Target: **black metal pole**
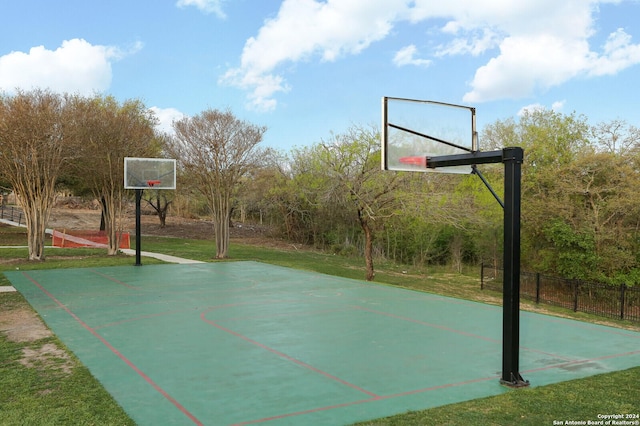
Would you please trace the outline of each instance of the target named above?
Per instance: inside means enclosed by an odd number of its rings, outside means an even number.
[[[521,168],[524,158],[524,153],[522,147],[509,147],[502,150],[430,157],[426,157],[426,168],[434,168],[495,163],[502,162],[505,169],[504,184],[504,246],[503,263],[504,267],[503,290],[503,343],[501,384],[513,387],[521,387],[528,386],[529,382],[524,380],[519,372],[519,326],[520,282],[520,229],[521,207]]]
[[[141,201],[143,189],[136,189],[136,250],[136,261],[135,266],[141,266]]]
[[[522,147],[512,147],[503,149],[503,161],[505,169],[504,212],[504,251],[503,255],[504,269],[503,294],[503,354],[501,383],[508,386],[515,387],[529,386],[529,382],[524,380],[519,372],[519,327],[520,281],[520,228],[521,206],[521,167],[524,157]]]

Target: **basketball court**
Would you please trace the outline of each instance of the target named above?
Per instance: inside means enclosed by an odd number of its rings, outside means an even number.
[[[502,347],[502,308],[424,293],[253,262],[227,262],[198,264],[129,266],[82,269],[5,272],[8,279],[27,299],[54,332],[71,349],[138,424],[279,425],[340,425],[509,392],[518,392],[500,384]],[[525,312],[520,317],[520,371],[533,387],[640,366],[640,333]]]

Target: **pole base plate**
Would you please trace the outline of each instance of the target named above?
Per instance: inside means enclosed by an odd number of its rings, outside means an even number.
[[[501,385],[513,388],[517,388],[528,387],[530,386],[530,382],[528,380],[524,380],[520,374],[519,373],[513,374],[515,373],[511,373],[511,378],[510,380],[500,379],[500,383]]]

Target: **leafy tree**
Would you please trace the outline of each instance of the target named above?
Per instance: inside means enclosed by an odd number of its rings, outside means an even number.
[[[0,180],[6,180],[14,190],[24,211],[28,237],[28,260],[45,260],[44,250],[45,231],[51,210],[55,201],[55,185],[62,166],[69,154],[67,135],[65,131],[64,113],[66,105],[64,97],[46,90],[37,89],[30,91],[18,91],[15,96],[0,96]]]
[[[640,172],[623,156],[608,152],[590,152],[581,155],[558,176],[558,192],[564,203],[564,208],[556,214],[564,220],[576,232],[589,235],[592,240],[592,255],[598,261],[585,271],[585,275],[579,278],[594,279],[604,279],[615,275],[621,271],[629,271],[638,265],[634,255],[635,241],[639,235],[637,226],[640,215],[640,196],[637,191],[640,186]]]
[[[573,114],[567,115],[547,110],[538,110],[524,114],[518,121],[511,119],[497,122],[485,128],[481,139],[483,147],[499,148],[511,146],[523,146],[525,159],[522,169],[522,256],[525,267],[535,268],[541,265],[542,260],[540,254],[548,242],[543,231],[552,218],[567,207],[558,186],[558,178],[581,152],[590,149],[589,135],[590,129],[584,117]]]
[[[398,207],[398,199],[395,191],[402,181],[402,173],[383,173],[380,167],[379,135],[376,129],[354,126],[341,135],[334,135],[331,140],[318,144],[319,164],[328,179],[325,198],[332,199],[345,206],[345,211],[353,211],[365,237],[364,250],[366,270],[365,278],[372,281],[375,275],[373,261],[373,245],[376,228],[381,228],[382,221],[396,212]]]
[[[127,198],[123,183],[124,179],[124,157],[152,157],[160,153],[159,141],[154,132],[154,126],[156,119],[151,111],[139,100],[127,100],[121,103],[111,96],[104,97],[97,95],[90,98],[75,96],[70,103],[70,120],[75,152],[71,175],[76,176],[76,183],[92,192],[95,198],[102,201],[101,205],[105,228],[108,239],[108,253],[112,255],[118,252],[123,223],[122,219],[125,209]]]
[[[283,184],[285,179],[287,163],[287,157],[284,152],[272,149],[263,150],[263,157],[260,162],[260,167],[252,168],[242,178],[233,195],[234,203],[232,219],[244,223],[248,221],[261,224],[265,223],[274,224],[274,220],[278,221],[278,208],[272,201],[271,191]]]
[[[541,250],[541,265],[544,270],[549,270],[563,277],[571,279],[588,279],[593,271],[597,266],[598,260],[595,248],[594,236],[588,230],[580,231],[576,231],[568,224],[560,219],[553,219],[547,224],[543,230],[545,237],[552,243],[551,247]]]
[[[640,130],[619,120],[589,126],[585,118],[574,114],[564,115],[550,111],[537,111],[521,117],[519,121],[512,120],[500,121],[484,130],[484,137],[492,146],[522,145],[525,150],[525,162],[523,166],[523,200],[522,204],[523,224],[523,261],[526,267],[577,279],[617,282],[634,282],[639,265],[640,194]]]
[[[257,145],[261,142],[266,127],[254,125],[238,119],[229,110],[223,111],[208,109],[193,117],[186,117],[174,123],[175,136],[169,141],[168,150],[181,164],[181,169],[195,183],[198,190],[208,201],[213,216],[216,245],[216,258],[226,258],[228,254],[229,238],[229,226],[233,195],[244,176],[251,170],[259,165],[264,154],[264,150],[259,149]]]

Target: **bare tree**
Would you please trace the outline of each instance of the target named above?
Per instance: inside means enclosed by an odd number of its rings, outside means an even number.
[[[124,157],[150,157],[159,151],[159,145],[154,131],[155,117],[139,100],[127,100],[121,104],[112,97],[95,96],[91,98],[74,97],[70,108],[74,146],[76,154],[73,163],[74,170],[97,199],[102,200],[102,209],[108,241],[108,253],[112,255],[118,252],[123,225],[122,219],[124,212],[126,197],[123,183],[124,179]]]
[[[146,192],[143,196],[143,198],[156,212],[158,216],[160,224],[160,228],[165,228],[166,224],[166,219],[169,207],[173,201],[172,195],[168,195],[166,190],[155,189],[151,189]]]
[[[45,231],[51,209],[55,201],[55,184],[66,155],[66,140],[63,131],[64,126],[62,120],[65,101],[63,96],[39,89],[27,92],[19,91],[12,97],[0,96],[0,173],[10,184],[18,197],[24,212],[27,225],[29,260],[44,260],[44,243]]]
[[[186,174],[185,178],[193,180],[197,184],[197,188],[207,199],[213,216],[216,245],[216,258],[227,258],[229,241],[229,222],[231,210],[231,198],[243,176],[259,163],[263,151],[257,148],[267,127],[254,125],[236,118],[229,110],[223,111],[209,109],[193,117],[186,117],[174,123],[175,136],[168,145],[171,155],[181,163],[181,170]]]
[[[380,160],[379,135],[376,129],[357,126],[352,126],[346,133],[334,136],[332,140],[321,143],[320,164],[327,174],[330,182],[326,196],[335,201],[343,200],[346,210],[355,212],[359,224],[365,236],[365,246],[364,250],[366,270],[365,278],[370,281],[374,279],[373,250],[373,242],[375,238],[375,229],[380,226],[383,219],[396,213],[399,207],[399,198],[396,191],[406,174],[398,173],[384,173],[380,168]]]

